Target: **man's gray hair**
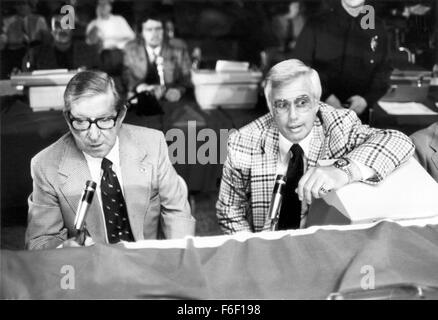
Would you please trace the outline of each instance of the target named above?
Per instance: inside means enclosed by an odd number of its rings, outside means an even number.
[[[302,61],[295,59],[290,59],[281,62],[272,67],[267,74],[265,78],[265,85],[264,89],[265,95],[269,108],[271,108],[271,95],[272,89],[278,88],[287,85],[296,80],[302,77],[306,77],[311,86],[310,91],[316,100],[320,99],[322,92],[320,79],[318,73],[313,69],[305,65]]]
[[[120,97],[115,87],[114,80],[107,73],[100,71],[87,70],[77,73],[69,82],[66,87],[64,94],[64,111],[70,111],[72,103],[82,98],[95,96],[100,94],[104,94],[111,90],[114,97],[114,107],[119,112],[122,106]]]

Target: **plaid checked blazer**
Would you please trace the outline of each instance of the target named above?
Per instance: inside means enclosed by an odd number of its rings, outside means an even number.
[[[278,128],[271,114],[268,113],[244,127],[229,136],[227,158],[224,164],[219,196],[216,206],[219,223],[224,233],[229,234],[241,231],[257,232],[270,229],[270,220],[268,214],[272,191],[275,181],[279,151]],[[354,112],[346,109],[336,109],[321,102],[317,117],[314,123],[313,134],[307,161],[307,168],[316,166],[319,159],[333,159],[344,157],[351,159],[374,169],[376,173],[375,177],[365,182],[375,184],[382,180],[398,166],[407,160],[414,153],[414,145],[408,137],[398,131],[392,130],[375,129],[362,124]]]

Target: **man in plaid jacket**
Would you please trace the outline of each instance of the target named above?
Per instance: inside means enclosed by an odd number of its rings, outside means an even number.
[[[305,218],[312,199],[321,197],[331,190],[336,190],[347,184],[357,181],[373,184],[380,182],[396,168],[410,158],[415,150],[413,144],[407,136],[395,130],[374,129],[362,124],[354,112],[347,109],[336,109],[319,101],[321,94],[321,85],[318,73],[298,60],[292,59],[277,63],[266,76],[265,95],[270,112],[230,135],[228,142],[228,154],[224,165],[219,197],[216,205],[218,220],[224,233],[230,234],[242,231],[257,232],[269,229],[271,222],[268,212],[273,188],[277,174],[285,174],[291,156],[289,150],[293,144],[299,144],[304,154],[304,174],[299,181],[296,191],[301,202],[301,227],[305,226]],[[318,160],[339,159],[331,166],[319,166]]]

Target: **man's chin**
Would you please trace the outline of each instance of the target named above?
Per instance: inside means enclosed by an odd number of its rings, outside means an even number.
[[[97,158],[104,158],[106,156],[108,152],[105,150],[100,149],[95,150],[93,149],[89,149],[83,152],[87,153],[86,154],[92,157]]]

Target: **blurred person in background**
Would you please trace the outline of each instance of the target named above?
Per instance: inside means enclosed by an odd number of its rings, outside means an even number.
[[[99,43],[103,49],[123,49],[123,48],[127,42],[135,38],[135,33],[127,22],[123,16],[112,14],[112,4],[113,0],[98,0],[96,10],[96,19],[92,20],[87,26],[86,35],[88,44],[94,44]]]
[[[127,43],[124,50],[124,69],[123,74],[124,84],[128,91],[128,97],[145,91],[152,92],[158,100],[164,97],[167,100],[173,102],[179,101],[187,88],[191,86],[190,79],[191,61],[186,47],[172,45],[165,37],[164,23],[158,15],[153,13],[141,19],[141,34],[138,38]]]
[[[378,99],[388,90],[390,74],[392,69],[389,60],[387,33],[383,21],[375,16],[375,28],[364,27],[367,11],[364,12],[365,0],[337,0],[330,6],[328,10],[317,15],[308,20],[297,42],[293,56],[317,70],[320,75],[323,89],[322,100],[331,105],[338,108],[346,107],[355,112],[363,122],[367,123],[369,119],[369,110]]]
[[[429,174],[438,182],[438,122],[437,122],[424,129],[420,130],[416,132],[410,136],[415,145],[415,157]]]
[[[3,21],[2,32],[0,36],[0,50],[2,50],[1,62],[2,78],[8,77],[15,70],[23,70],[22,62],[31,47],[50,41],[50,33],[46,22],[43,16],[36,14],[32,12],[33,8],[30,1],[22,0],[24,1],[16,1],[15,6],[16,13],[10,17],[6,17]]]
[[[97,68],[99,64],[98,45],[87,45],[84,40],[78,39],[73,37],[73,29],[63,28],[61,25],[62,15],[54,15],[51,20],[52,40],[48,43],[37,46],[31,50],[30,57],[31,65],[36,69],[52,69],[63,68],[67,69],[90,68]]]
[[[304,5],[302,1],[290,1],[277,8],[278,12],[274,14],[270,26],[270,32],[272,35],[272,45],[269,45],[265,50],[267,56],[266,67],[268,69],[277,63],[290,57],[296,45],[296,41],[302,30],[305,24],[306,19]]]
[[[123,59],[123,49],[127,42],[135,38],[135,33],[125,19],[125,18],[119,15],[112,14],[112,6],[113,0],[98,0],[96,8],[96,18],[89,23],[86,30],[86,43],[89,45],[97,45],[100,49],[100,62],[99,69],[108,73],[115,80],[117,90],[120,94],[125,91],[122,81]]]

